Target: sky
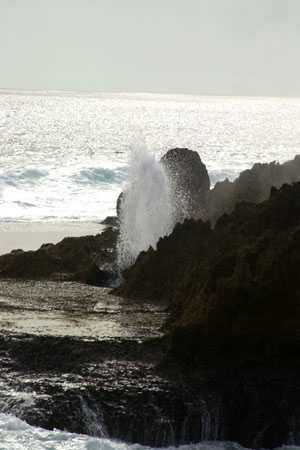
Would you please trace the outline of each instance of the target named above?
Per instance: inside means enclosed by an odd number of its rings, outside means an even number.
[[[17,89],[52,89],[115,92],[138,92],[219,95],[243,95],[300,96],[300,0],[0,0],[0,88]]]

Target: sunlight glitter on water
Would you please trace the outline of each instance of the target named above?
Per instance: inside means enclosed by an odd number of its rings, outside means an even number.
[[[207,166],[213,183],[226,177],[233,178],[241,171],[257,162],[282,161],[293,158],[295,154],[300,153],[300,99],[198,97],[186,96],[96,94],[84,95],[76,94],[20,95],[15,93],[5,94],[1,91],[0,96],[0,220],[16,220],[35,221],[68,220],[85,221],[101,219],[115,213],[115,203],[127,174],[127,168],[130,152],[141,136],[150,150],[160,156],[172,147],[187,147],[197,151]]]

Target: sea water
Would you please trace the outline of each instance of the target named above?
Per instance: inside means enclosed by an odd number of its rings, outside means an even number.
[[[136,444],[127,444],[107,439],[103,439],[80,435],[57,430],[50,431],[35,427],[30,426],[23,421],[11,415],[4,414],[0,414],[0,450],[158,450],[150,447],[146,447]],[[180,446],[179,450],[242,450],[243,448],[236,443],[226,442],[204,442],[202,443]],[[299,450],[300,447],[290,446],[281,447],[282,450]],[[175,447],[169,447],[169,450],[175,450]]]
[[[88,94],[57,92],[16,92],[0,91],[0,223],[6,221],[46,222],[51,221],[97,221],[114,214],[116,200],[127,178],[131,152],[139,147],[140,139],[158,158],[172,147],[187,147],[197,151],[207,166],[212,183],[227,177],[233,179],[241,171],[256,162],[283,161],[294,157],[300,150],[300,100],[291,98],[233,98],[136,94]]]

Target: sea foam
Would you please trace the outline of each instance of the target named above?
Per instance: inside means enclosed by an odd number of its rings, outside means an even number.
[[[12,415],[0,414],[0,450],[85,450],[159,450],[154,448],[142,446],[138,444],[127,444],[122,442],[76,434],[57,430],[51,431],[31,426],[25,422]],[[203,442],[196,444],[186,445],[178,447],[169,447],[168,450],[240,450],[244,448],[235,443],[229,442]],[[299,450],[300,447],[290,445],[282,447],[283,450]]]

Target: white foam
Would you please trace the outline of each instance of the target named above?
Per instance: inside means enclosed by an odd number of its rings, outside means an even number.
[[[0,450],[159,450],[155,448],[147,447],[136,444],[132,445],[107,439],[96,438],[88,436],[65,432],[57,430],[51,431],[31,426],[25,422],[12,415],[4,414],[0,414]],[[228,442],[203,442],[198,444],[184,445],[177,448],[181,450],[242,450],[243,448],[236,443]],[[294,446],[283,446],[282,450],[299,450],[300,447]],[[169,447],[168,450],[176,450],[175,447]]]

